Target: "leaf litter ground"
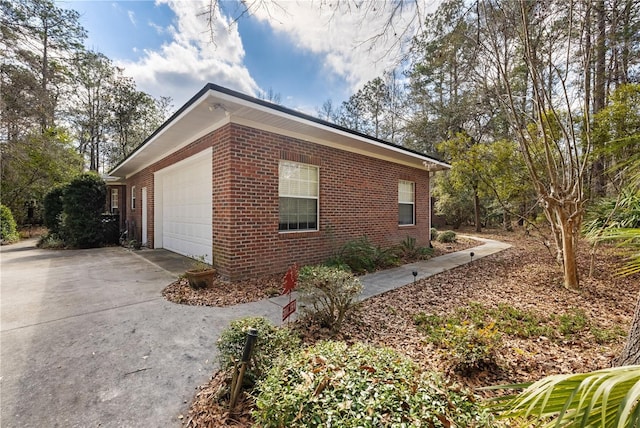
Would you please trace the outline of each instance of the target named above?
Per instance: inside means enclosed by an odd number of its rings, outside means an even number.
[[[640,288],[640,276],[619,277],[614,274],[625,259],[615,247],[599,247],[592,261],[586,241],[581,243],[578,260],[581,277],[581,290],[575,293],[562,287],[562,273],[553,256],[540,239],[517,232],[490,231],[478,235],[512,244],[510,249],[443,273],[366,300],[346,324],[337,339],[352,343],[357,341],[391,347],[415,360],[426,370],[439,371],[469,388],[533,381],[550,374],[592,371],[610,366],[612,358],[618,354],[624,344]],[[580,313],[583,324],[573,325],[568,334],[541,335],[525,338],[501,333],[502,343],[497,366],[462,374],[452,370],[447,353],[427,341],[414,322],[416,314],[445,316],[472,305],[479,305],[486,308],[510,307],[536,315],[555,331],[561,330],[560,320],[568,314]],[[215,399],[224,383],[224,376],[217,372],[208,384],[200,386],[187,415],[181,417],[185,427],[251,427],[251,400],[245,397],[232,416]],[[330,337],[324,329],[305,325],[305,342],[309,343]],[[465,243],[439,249],[441,253],[469,247]],[[261,285],[256,281],[257,289],[268,289],[276,284]],[[477,391],[485,396],[491,392]]]

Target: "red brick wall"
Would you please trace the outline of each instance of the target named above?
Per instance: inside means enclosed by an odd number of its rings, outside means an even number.
[[[408,236],[416,237],[419,245],[428,245],[429,233],[428,172],[420,169],[408,167],[231,123],[199,140],[135,175],[128,180],[128,192],[135,184],[138,199],[135,212],[129,212],[129,218],[134,219],[139,233],[141,222],[141,188],[146,186],[149,199],[149,244],[153,247],[153,172],[163,168],[209,147],[213,147],[213,251],[216,266],[221,274],[232,280],[285,271],[294,261],[301,265],[322,262],[346,241],[365,235],[376,244],[387,246],[400,242]],[[278,228],[278,163],[282,159],[317,165],[320,169],[319,231],[279,233]],[[398,181],[402,179],[416,182],[416,226],[398,226]]]

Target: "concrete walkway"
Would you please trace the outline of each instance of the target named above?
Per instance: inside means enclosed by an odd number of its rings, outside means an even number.
[[[180,427],[178,415],[185,414],[196,387],[206,382],[215,368],[216,339],[231,321],[248,316],[264,316],[279,324],[281,318],[281,308],[289,299],[281,297],[226,308],[194,307],[173,304],[160,297],[162,289],[184,271],[187,260],[181,256],[162,250],[129,251],[118,247],[87,250],[50,251],[34,248],[35,239],[0,248],[0,427]],[[418,272],[418,280],[469,262],[471,250],[475,260],[508,248],[508,244],[482,239],[483,246],[360,277],[364,285],[363,299],[413,282],[412,270]]]
[[[488,239],[463,235],[458,236],[479,241],[481,245],[473,248],[447,254],[421,261],[361,276],[360,280],[363,285],[362,300],[413,283],[414,279],[413,272],[417,272],[416,281],[426,278],[499,252],[511,247],[510,244]],[[288,298],[284,296],[268,299],[277,306],[283,306],[288,302]],[[292,296],[296,298],[296,292]]]

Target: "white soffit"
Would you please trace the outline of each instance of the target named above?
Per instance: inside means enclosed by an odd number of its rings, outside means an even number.
[[[263,101],[257,102],[217,90],[211,87],[196,99],[191,101],[177,116],[171,119],[137,150],[109,173],[114,176],[128,177],[220,127],[230,122],[248,126],[331,147],[430,171],[449,169],[450,165],[414,152],[336,127],[296,114],[276,105],[270,106]]]

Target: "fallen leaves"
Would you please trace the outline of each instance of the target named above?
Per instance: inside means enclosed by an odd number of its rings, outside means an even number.
[[[267,298],[274,295],[278,295],[282,287],[282,274],[278,274],[257,278],[252,278],[238,282],[231,282],[225,281],[218,277],[214,278],[212,287],[201,289],[195,289],[190,287],[186,279],[180,279],[169,285],[163,290],[162,294],[166,299],[175,303],[198,306],[208,306],[223,307],[260,300]]]
[[[578,259],[581,276],[581,291],[575,292],[564,289],[561,269],[543,243],[520,232],[509,233],[492,232],[480,236],[508,242],[514,247],[497,254],[366,300],[346,322],[337,339],[349,343],[360,342],[391,347],[413,359],[425,369],[445,373],[470,388],[533,381],[552,374],[591,371],[607,367],[622,348],[626,337],[620,334],[612,335],[603,343],[598,343],[590,329],[578,330],[570,339],[542,336],[523,338],[502,334],[502,345],[498,367],[477,372],[468,378],[452,371],[442,350],[427,341],[414,324],[414,316],[419,313],[446,315],[453,313],[457,308],[475,302],[494,309],[503,304],[539,314],[541,319],[557,318],[575,308],[584,311],[591,325],[603,330],[628,331],[640,287],[640,275],[620,278],[614,274],[622,259],[615,248],[601,247],[592,265],[588,246],[583,241]],[[218,373],[209,384],[200,388],[183,423],[187,427],[250,427],[252,422],[250,415],[252,401],[245,396],[232,416],[215,398],[224,380]],[[206,297],[193,299],[191,304],[233,304],[256,299],[257,294],[270,287],[281,288],[283,274],[264,281],[254,280],[241,285],[220,285]],[[307,344],[330,337],[329,332],[316,326],[302,326]],[[460,243],[437,249],[436,254],[468,248],[474,244]],[[170,294],[179,295],[180,291],[175,289]],[[588,276],[591,266],[593,274]],[[486,395],[494,392],[482,391]]]

